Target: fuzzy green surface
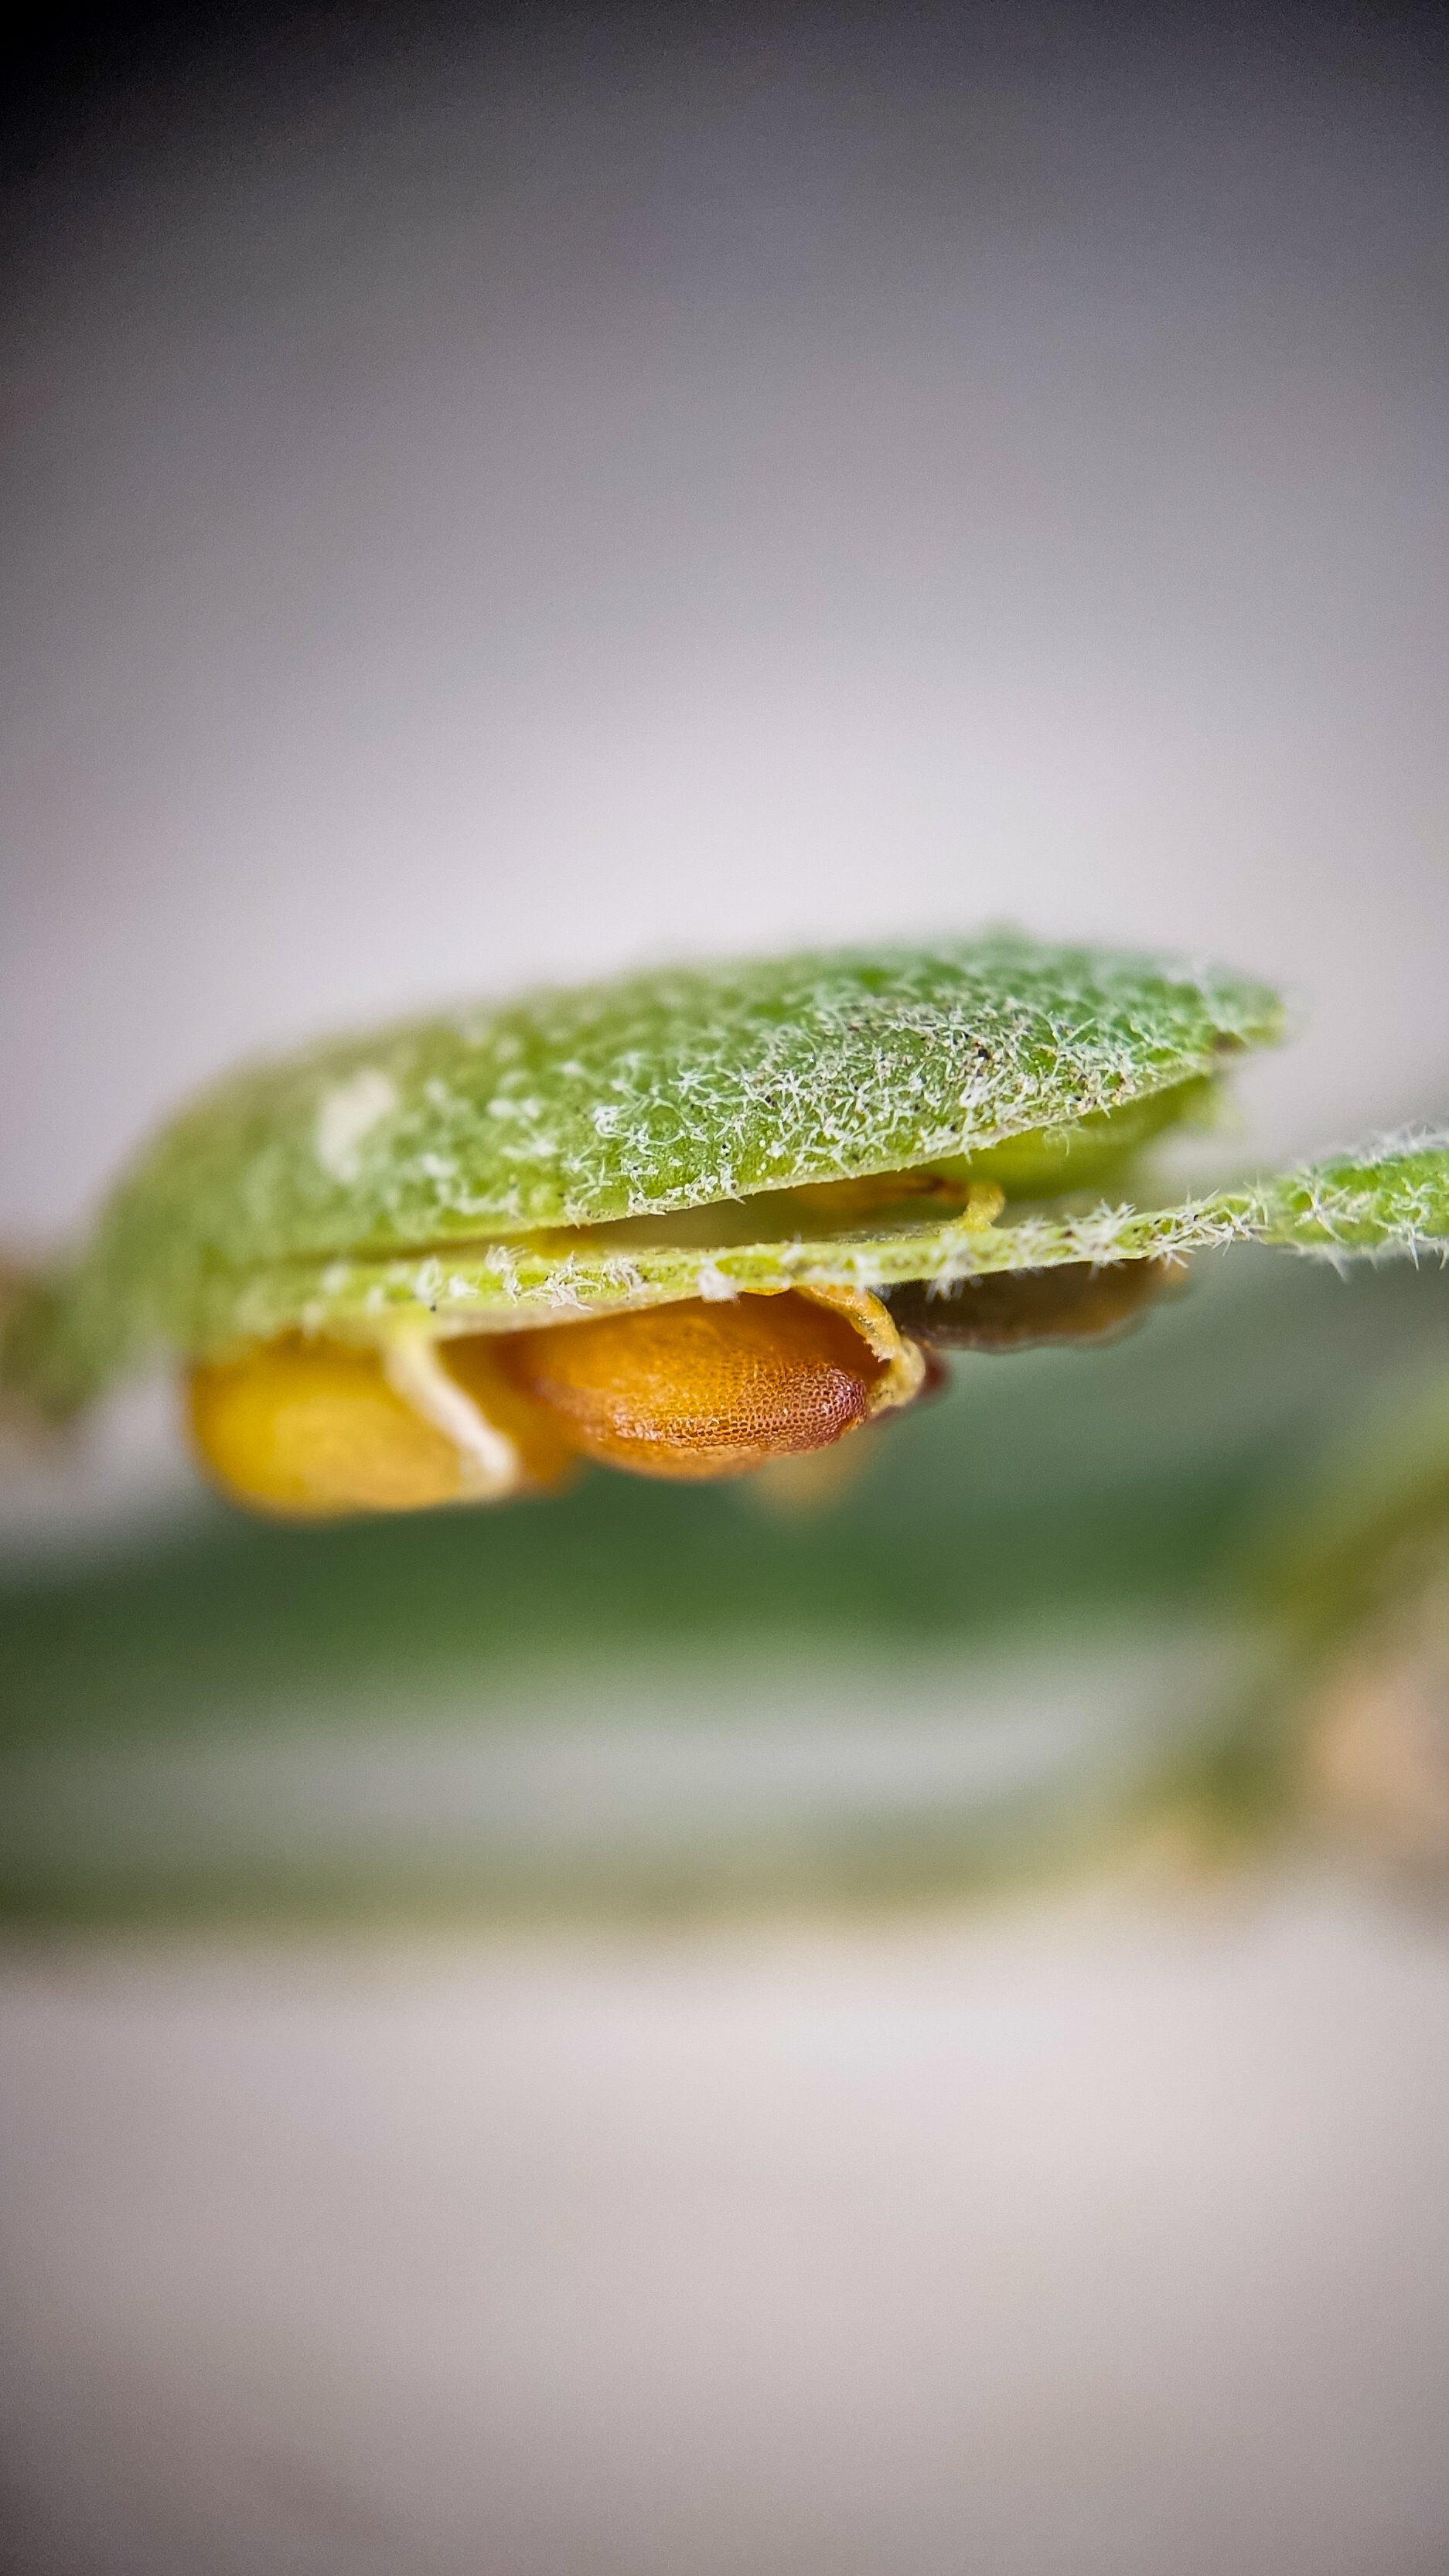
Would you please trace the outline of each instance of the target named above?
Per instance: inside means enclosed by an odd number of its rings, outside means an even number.
[[[790,1186],[903,1168],[1111,1108],[1209,1069],[1224,1052],[1277,1035],[1281,1006],[1263,985],[1132,957],[998,940],[925,950],[827,956],[636,978],[452,1015],[333,1045],[226,1082],[163,1133],[111,1207],[110,1231],[151,1236],[169,1222],[226,1264],[466,1239],[492,1230],[587,1226]]]
[[[1414,1257],[1421,1252],[1442,1257],[1449,1251],[1449,1134],[1429,1131],[1388,1138],[1366,1148],[1340,1153],[1264,1186],[1253,1230],[1264,1240],[1328,1255],[1363,1252]]]
[[[522,1278],[547,1310],[622,1294],[610,1254],[573,1261],[566,1282],[548,1249],[497,1277],[484,1256],[490,1239],[670,1214],[777,1190],[932,1163],[1093,1117],[1194,1081],[1237,1051],[1281,1034],[1282,1005],[1265,985],[1215,969],[1000,936],[910,949],[840,952],[640,976],[452,1014],[315,1049],[227,1080],[162,1132],[106,1206],[91,1248],[29,1339],[54,1344],[53,1380],[89,1386],[152,1346],[195,1351],[332,1308],[373,1313],[397,1300],[399,1266],[411,1276],[402,1301],[432,1306],[437,1277],[467,1279],[475,1304],[509,1308]],[[683,1294],[690,1255],[624,1284],[624,1299]],[[842,1276],[865,1275],[870,1254],[851,1247]],[[738,1285],[785,1283],[780,1260]]]
[[[503,1243],[391,1260],[277,1266],[242,1277],[213,1276],[195,1318],[208,1348],[300,1329],[370,1333],[413,1320],[463,1332],[547,1323],[590,1311],[819,1285],[882,1289],[908,1281],[952,1282],[973,1274],[1166,1256],[1180,1258],[1237,1241],[1265,1241],[1320,1255],[1373,1252],[1386,1257],[1449,1254],[1449,1139],[1415,1138],[1231,1191],[1157,1210],[1103,1204],[1085,1211],[1031,1213],[1001,1225],[955,1218],[762,1241],[710,1239],[712,1211],[700,1211],[691,1224],[705,1239],[693,1245],[630,1240],[651,1227],[602,1228],[568,1242]],[[743,1225],[750,1209],[725,1212]]]
[[[1234,1204],[1209,1200],[1158,1212],[1101,1208],[1084,1215],[1030,1217],[1018,1225],[993,1227],[952,1221],[711,1247],[615,1246],[604,1231],[568,1245],[502,1244],[393,1260],[277,1267],[237,1280],[208,1280],[196,1317],[208,1348],[269,1337],[290,1329],[370,1335],[413,1319],[464,1332],[545,1325],[612,1308],[638,1308],[688,1298],[720,1299],[808,1286],[880,1289],[908,1281],[952,1282],[973,1273],[1181,1253],[1228,1242],[1251,1231]]]

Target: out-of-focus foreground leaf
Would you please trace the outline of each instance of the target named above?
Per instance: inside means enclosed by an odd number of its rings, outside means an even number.
[[[1436,1266],[1331,1267],[1249,1253],[1200,1264],[1188,1292],[1120,1347],[963,1360],[948,1398],[862,1447],[859,1478],[814,1512],[750,1486],[683,1492],[599,1474],[559,1503],[295,1532],[244,1522],[215,1507],[135,1555],[15,1572],[0,1597],[1,1899],[13,1915],[322,1903],[572,1904],[947,1884],[1080,1838],[1195,1779],[1230,1784],[1242,1747],[1234,1657],[1281,1659],[1284,1617],[1250,1596],[1256,1541],[1368,1415],[1449,1362],[1449,1282]],[[488,1829],[469,1847],[455,1790],[464,1776]],[[365,1775],[378,1785],[362,1838],[354,1800]],[[487,1804],[507,1779],[507,1814]]]

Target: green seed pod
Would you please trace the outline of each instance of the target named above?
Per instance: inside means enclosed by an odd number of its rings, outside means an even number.
[[[261,1349],[329,1344],[376,1355],[394,1395],[458,1452],[460,1493],[504,1493],[527,1479],[513,1416],[531,1397],[500,1359],[488,1362],[489,1401],[477,1395],[482,1339],[691,1301],[707,1307],[792,1292],[851,1317],[875,1371],[849,1418],[907,1400],[923,1374],[879,1298],[905,1282],[942,1290],[971,1275],[1171,1256],[1250,1232],[1303,1241],[1321,1221],[1309,1182],[1145,1212],[1102,1201],[1152,1134],[1198,1109],[1228,1059],[1281,1035],[1282,1006],[1267,987],[1224,972],[998,936],[979,941],[657,973],[450,1014],[314,1049],[226,1080],[162,1132],[112,1194],[82,1255],[12,1308],[0,1377],[56,1412],[76,1407],[126,1369],[163,1352],[213,1371]],[[427,1473],[392,1466],[383,1483],[426,1484]]]

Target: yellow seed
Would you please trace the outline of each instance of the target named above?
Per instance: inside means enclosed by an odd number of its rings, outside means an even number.
[[[407,1511],[455,1501],[463,1491],[462,1461],[450,1439],[410,1409],[388,1384],[377,1354],[290,1335],[235,1362],[199,1366],[190,1374],[190,1421],[196,1445],[213,1478],[228,1494],[252,1508],[284,1518],[325,1519],[361,1511]]]

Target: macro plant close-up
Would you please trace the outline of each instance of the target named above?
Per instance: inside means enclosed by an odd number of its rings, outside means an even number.
[[[555,1484],[579,1458],[670,1480],[715,1480],[820,1450],[932,1392],[932,1355],[956,1346],[1005,1350],[1108,1333],[1193,1252],[1253,1238],[1335,1258],[1449,1249],[1449,1140],[1410,1135],[1249,1186],[1156,1207],[1127,1199],[1149,1148],[1185,1119],[1205,1123],[1227,1061],[1280,1035],[1283,1006],[1268,989],[1222,971],[997,939],[661,973],[403,1026],[242,1074],[168,1127],[104,1206],[92,1245],[53,1278],[15,1286],[1,1358],[15,1397],[64,1416],[126,1366],[167,1351],[188,1364],[193,1440],[225,1490],[268,1511],[305,1517],[504,1498]]]
[[[1430,11],[914,7],[455,10],[135,11],[32,28],[0,107],[0,451],[0,2307],[0,2576],[1427,2576],[1449,2564],[1449,1130],[1443,275],[1449,249],[1449,51]]]

